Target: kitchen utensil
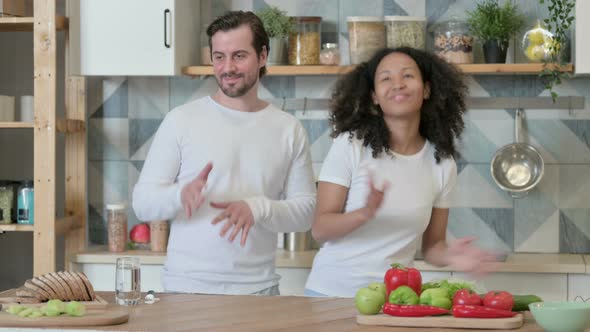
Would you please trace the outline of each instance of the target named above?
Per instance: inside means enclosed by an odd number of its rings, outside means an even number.
[[[140,262],[138,257],[119,257],[116,261],[115,292],[116,302],[121,305],[137,305],[139,302],[141,294],[140,293],[141,288],[140,275]]]
[[[444,328],[480,329],[516,329],[521,327],[524,323],[523,314],[518,314],[510,318],[495,318],[491,319],[475,318],[458,318],[451,316],[406,317],[397,317],[383,314],[371,315],[362,315],[358,314],[356,323],[366,325],[394,326],[405,327]]]
[[[545,331],[552,332],[574,332],[583,331],[590,326],[590,303],[557,301],[555,302],[539,302],[530,304],[529,308],[536,321]]]
[[[310,231],[306,232],[297,232],[285,233],[284,244],[284,249],[288,251],[303,251],[311,249],[311,243],[312,237]]]
[[[491,175],[498,186],[509,193],[514,198],[522,198],[533,188],[539,183],[543,176],[544,172],[544,161],[538,150],[529,144],[520,141],[520,130],[522,123],[522,119],[524,115],[522,109],[517,109],[515,116],[515,143],[509,144],[504,146],[495,153],[490,164]]]

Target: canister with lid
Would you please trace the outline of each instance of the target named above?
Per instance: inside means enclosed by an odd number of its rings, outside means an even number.
[[[347,16],[347,21],[349,37],[350,64],[358,64],[367,61],[380,49],[384,48],[386,44],[386,32],[382,17],[360,16]]]
[[[34,195],[33,180],[27,180],[22,182],[18,189],[17,197],[17,222],[20,224],[34,224]]]
[[[123,201],[122,203],[106,204],[108,240],[108,245],[109,251],[116,252],[121,252],[125,250],[127,237],[127,206]]]
[[[16,198],[15,187],[13,182],[9,181],[0,181],[0,224],[7,224],[11,223],[15,221],[15,211],[14,207]]]
[[[426,17],[400,16],[384,16],[384,23],[386,27],[387,47],[393,48],[406,46],[418,49],[425,50],[426,26]]]
[[[293,18],[294,26],[294,30],[289,34],[288,41],[288,61],[290,65],[315,65],[319,64],[319,58],[321,42],[321,26],[322,18],[318,16],[299,16]]]
[[[443,22],[436,26],[435,30],[434,45],[434,53],[447,61],[447,62],[457,64],[468,64],[473,63],[473,44],[474,38],[470,33],[466,23],[455,18],[448,21]]]
[[[337,43],[324,43],[322,49],[320,53],[320,64],[325,65],[339,65],[340,63],[340,54]]]

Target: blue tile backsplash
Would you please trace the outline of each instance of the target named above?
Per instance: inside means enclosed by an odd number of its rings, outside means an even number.
[[[490,174],[490,160],[497,149],[514,141],[514,111],[502,109],[472,110],[465,116],[466,129],[460,143],[462,157],[458,162],[459,175],[449,219],[448,234],[450,239],[465,236],[476,236],[478,245],[503,252],[541,252],[590,253],[590,107],[587,103],[585,110],[525,110],[526,141],[540,150],[546,164],[544,178],[524,199],[513,199],[495,184]],[[131,201],[130,193],[137,179],[155,132],[166,113],[181,104],[213,93],[217,86],[214,78],[162,77],[106,77],[89,93],[100,95],[102,102],[88,110],[89,202],[89,240],[94,243],[105,243],[104,204],[116,200]],[[467,0],[369,0],[361,2],[354,0],[311,0],[299,1],[275,0],[243,0],[223,1],[201,0],[209,11],[201,13],[204,23],[228,9],[258,10],[270,5],[279,6],[291,15],[323,16],[322,38],[339,42],[344,64],[348,62],[348,35],[345,16],[422,15],[428,16],[429,28],[455,15],[465,19],[465,11],[474,8],[474,1]],[[259,93],[260,97],[270,99],[293,98],[329,98],[337,76],[263,77]],[[488,76],[467,76],[471,96],[488,97],[549,96],[536,75],[516,75]],[[331,144],[326,110],[288,110],[302,120],[310,139],[314,168],[317,172]],[[571,78],[557,88],[560,95],[590,97],[590,78]],[[536,0],[516,1],[526,15],[531,27],[539,16],[545,15],[546,11]],[[519,42],[514,42],[509,61],[524,62]],[[139,222],[130,209],[130,225]],[[475,60],[481,62],[476,52]]]

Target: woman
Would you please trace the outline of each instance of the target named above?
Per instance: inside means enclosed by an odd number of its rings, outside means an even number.
[[[431,54],[411,48],[382,49],[369,61],[360,65],[337,83],[332,97],[331,114],[333,144],[324,162],[319,178],[317,206],[312,232],[314,239],[325,243],[316,256],[305,290],[306,295],[352,297],[358,289],[374,281],[383,281],[383,277],[392,262],[411,265],[421,237],[425,261],[437,266],[450,266],[459,271],[483,272],[495,257],[472,246],[473,238],[464,238],[447,245],[445,237],[448,220],[450,194],[457,178],[455,138],[459,138],[464,128],[465,98],[467,90],[460,73],[451,65]]]

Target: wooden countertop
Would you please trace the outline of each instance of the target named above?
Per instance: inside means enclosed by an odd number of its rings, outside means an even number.
[[[329,332],[333,331],[400,332],[421,330],[414,328],[367,326],[356,324],[356,310],[352,299],[334,298],[278,296],[239,296],[176,294],[156,294],[161,300],[151,305],[142,304],[129,308],[130,316],[129,322],[125,324],[105,327],[93,327],[93,330],[122,331],[259,331],[320,331]],[[525,325],[518,332],[543,332],[530,315],[526,315]],[[114,302],[114,293],[101,291],[100,295],[110,303]],[[463,329],[441,329],[437,332],[467,331]]]
[[[520,273],[569,273],[590,274],[590,255],[570,254],[532,253],[511,253],[504,262],[500,262],[498,266],[497,272]],[[73,260],[76,263],[89,264],[114,264],[117,257],[124,256],[135,256],[140,258],[142,264],[153,265],[159,265],[164,264],[166,257],[166,253],[137,250],[128,251],[120,253],[107,252],[103,246],[90,248],[87,252],[78,253]],[[278,249],[276,253],[276,267],[281,268],[310,268],[317,250],[294,252]],[[415,267],[423,271],[452,271],[452,269],[447,267],[441,268],[430,265],[421,260],[415,260]]]

